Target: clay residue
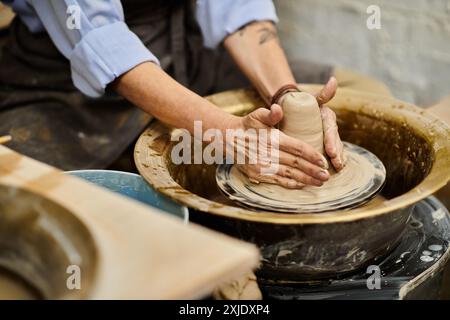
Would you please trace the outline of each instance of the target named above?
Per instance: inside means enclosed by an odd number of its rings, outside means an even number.
[[[1,268],[0,269],[0,300],[25,300],[36,299],[40,298],[36,290],[26,283],[25,281],[14,274]]]
[[[330,179],[320,187],[312,186],[306,186],[301,189],[294,190],[285,188],[277,185],[264,183],[252,183],[237,167],[233,167],[230,172],[229,184],[238,194],[247,199],[249,204],[256,204],[260,207],[266,206],[271,209],[291,212],[296,210],[318,212],[350,207],[363,203],[380,189],[385,179],[385,170],[383,165],[374,155],[363,149],[347,143],[345,149],[347,160],[346,166],[338,173],[330,169]],[[307,93],[301,92],[293,92],[284,96],[281,102],[284,113],[284,119],[280,126],[281,130],[288,135],[308,143],[325,156],[324,151],[323,130],[321,114],[315,97]]]
[[[367,197],[367,193],[373,186],[375,176],[382,177],[385,175],[382,168],[377,168],[364,156],[355,152],[348,152],[346,167],[340,172],[331,175],[330,179],[321,187],[311,186],[306,186],[301,189],[289,189],[276,185],[264,183],[257,184],[251,183],[243,173],[236,167],[231,168],[229,184],[233,186],[233,189],[247,199],[251,199],[252,202],[266,203],[268,205],[275,207],[284,207],[292,209],[299,208],[303,208],[307,211],[312,210],[318,210],[322,207],[327,207],[338,206],[346,207],[362,198]]]

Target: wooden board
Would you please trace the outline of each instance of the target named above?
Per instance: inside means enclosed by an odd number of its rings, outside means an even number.
[[[97,270],[92,287],[87,297],[93,299],[165,299],[198,298],[212,291],[217,285],[245,274],[258,265],[259,253],[254,246],[192,224],[187,226],[177,219],[152,208],[85,182],[77,178],[62,174],[59,170],[14,152],[4,146],[0,146],[0,186],[15,187],[32,192],[48,199],[68,209],[78,219],[86,225],[94,240],[98,255]]]

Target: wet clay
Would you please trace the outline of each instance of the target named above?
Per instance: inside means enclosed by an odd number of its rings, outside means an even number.
[[[330,164],[330,179],[320,187],[306,186],[301,189],[287,189],[278,185],[263,183],[253,183],[236,167],[231,168],[229,176],[229,183],[237,193],[254,203],[262,203],[280,209],[284,208],[292,210],[299,207],[303,208],[307,211],[322,211],[352,206],[354,207],[356,203],[363,203],[369,197],[374,195],[375,184],[383,185],[386,170],[375,156],[362,148],[349,144],[345,144],[345,151],[347,159],[346,166],[339,172],[335,172]],[[319,107],[314,96],[303,92],[292,92],[284,96],[281,102],[284,113],[284,119],[280,125],[280,129],[286,134],[308,143],[325,156],[324,148],[322,120]],[[378,180],[374,181],[375,176]],[[379,179],[383,180],[381,184]]]
[[[281,103],[284,115],[283,119],[280,124],[280,130],[290,136],[301,140],[309,144],[322,154],[325,154],[324,149],[324,141],[322,121],[320,110],[315,97],[310,94],[303,92],[292,92],[283,96],[280,102]]]

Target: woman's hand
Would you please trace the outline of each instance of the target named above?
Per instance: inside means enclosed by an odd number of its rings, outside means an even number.
[[[224,41],[224,45],[244,74],[248,77],[263,99],[268,102],[281,86],[290,83],[296,83],[288,62],[278,39],[276,27],[271,21],[256,21],[228,36]],[[261,164],[253,165],[241,165],[240,168],[254,181],[261,181],[280,184],[289,188],[298,188],[304,185],[320,185],[329,178],[329,174],[319,162],[322,157],[310,146],[303,142],[287,136],[280,132],[280,161],[278,173],[273,175],[261,175]],[[320,106],[324,130],[325,150],[336,170],[341,170],[345,162],[343,152],[343,146],[337,131],[336,118],[334,111],[323,105],[333,97],[337,86],[336,79],[332,78],[328,83],[316,96]],[[280,106],[272,106],[270,111],[266,109],[258,109],[246,117],[230,121],[233,126],[241,128],[262,127],[272,129],[281,119],[283,115]]]
[[[324,104],[331,100],[335,95],[337,88],[337,82],[335,78],[331,77],[327,84],[315,95],[320,107],[322,119],[324,135],[324,139],[325,151],[330,159],[334,168],[339,172],[345,165],[346,160],[344,153],[343,144],[340,138],[336,121],[336,114],[328,107]]]
[[[241,148],[237,152],[236,144],[236,139],[229,141],[231,139],[226,139],[226,150],[228,155],[233,154],[235,160],[239,155],[239,153],[244,154],[246,160],[245,164],[238,164],[239,169],[248,176],[252,182],[263,182],[277,184],[287,188],[300,188],[306,185],[320,186],[329,179],[329,174],[327,170],[327,160],[309,144],[286,135],[274,127],[280,122],[283,116],[282,108],[275,103],[270,109],[260,108],[256,110],[244,117],[235,117],[225,126],[229,129],[242,130],[246,132],[244,139],[239,139]],[[273,160],[269,162],[260,157],[259,151],[265,148],[270,157],[272,147],[278,148],[279,152],[276,166],[276,171],[272,174],[265,174],[263,170],[274,164]],[[258,152],[249,146],[253,143],[258,146]],[[269,137],[279,136],[277,144]],[[257,159],[257,163],[253,164],[249,163],[248,159]],[[261,133],[267,137],[267,139],[259,138]]]
[[[257,183],[262,182],[276,184],[292,189],[301,188],[306,185],[320,186],[329,179],[328,165],[326,159],[310,145],[302,141],[286,135],[274,127],[284,118],[282,108],[275,103],[270,109],[260,108],[244,117],[233,117],[226,127],[230,129],[239,129],[247,133],[240,143],[236,143],[236,139],[226,142],[227,146],[226,150],[228,154],[233,153],[234,159],[238,158],[238,153],[244,154],[246,164],[238,164],[239,169],[248,176],[251,181]],[[322,90],[315,95],[320,107],[323,124],[325,150],[331,161],[334,168],[339,171],[344,167],[345,161],[342,142],[339,136],[335,113],[324,104],[334,97],[337,87],[336,79],[332,77]],[[254,148],[250,148],[251,143],[257,143],[259,150],[265,147],[269,156],[272,147],[278,147],[277,169],[274,174],[265,174],[264,170],[272,164],[261,158]],[[262,140],[258,137],[261,129],[266,131],[267,141]],[[270,138],[271,134],[280,137],[276,146]],[[255,134],[248,134],[249,129],[256,129]],[[249,159],[257,159],[257,163],[249,163]],[[240,144],[240,151],[235,147]]]

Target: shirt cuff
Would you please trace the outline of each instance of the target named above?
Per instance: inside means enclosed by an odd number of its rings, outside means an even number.
[[[209,37],[205,37],[204,45],[209,48],[216,48],[224,39],[224,38],[240,29],[242,27],[254,21],[263,21],[265,20],[277,23],[278,19],[274,5],[272,0],[246,0],[244,1],[240,1],[238,5],[234,6],[227,14],[227,18],[221,27],[216,33],[212,33]]]
[[[123,22],[116,22],[92,30],[82,38],[75,47],[70,57],[71,69],[73,81],[76,87],[85,94],[92,97],[99,97],[103,95],[107,85],[124,73],[136,66],[147,61],[151,61],[159,64],[158,59],[149,51],[135,34],[129,30],[128,26]]]

